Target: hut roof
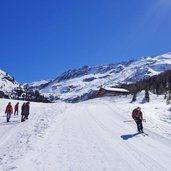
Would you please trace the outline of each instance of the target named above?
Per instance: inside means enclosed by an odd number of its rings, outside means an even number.
[[[104,90],[116,92],[125,92],[123,93],[130,92],[128,90],[121,88],[117,88],[107,87],[103,87]]]

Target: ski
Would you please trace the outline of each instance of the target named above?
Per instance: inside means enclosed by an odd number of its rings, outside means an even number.
[[[148,136],[150,135],[144,132],[141,132],[143,133],[139,133],[142,134],[144,136]]]
[[[134,122],[134,120],[124,120],[126,121],[122,121],[125,122]]]

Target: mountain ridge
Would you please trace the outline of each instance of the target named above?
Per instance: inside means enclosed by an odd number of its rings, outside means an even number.
[[[118,86],[124,83],[130,84],[135,82],[152,76],[157,75],[167,70],[171,69],[171,52],[165,54],[157,56],[147,57],[142,57],[137,59],[126,61],[120,62],[116,64],[100,65],[92,67],[85,65],[77,69],[69,70],[60,75],[50,82],[42,89],[40,89],[40,92],[47,96],[54,96],[57,100],[60,99],[64,101],[76,101],[88,99],[92,93],[93,94],[96,91],[102,86]]]
[[[58,76],[54,79],[48,80],[43,80],[22,85],[25,87],[27,87],[27,89],[36,90],[40,91],[40,93],[47,97],[51,97],[52,101],[56,101],[60,100],[70,102],[75,102],[89,99],[91,95],[95,93],[101,86],[107,86],[109,87],[114,86],[118,86],[124,83],[129,84],[133,83],[140,80],[159,74],[163,72],[171,69],[171,52],[162,55],[154,56],[142,57],[135,59],[121,62],[114,64],[108,64],[93,66],[89,66],[85,65],[77,69],[71,69],[65,72]]]

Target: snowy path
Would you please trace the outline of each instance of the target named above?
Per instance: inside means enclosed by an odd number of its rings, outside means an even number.
[[[171,167],[171,139],[161,135],[156,132],[156,129],[150,131],[150,126],[144,124],[145,130],[150,136],[145,136],[136,134],[136,127],[134,123],[124,123],[123,121],[128,119],[129,106],[127,104],[127,108],[123,108],[124,103],[115,103],[105,100],[93,100],[91,101],[73,105],[65,104],[44,104],[32,103],[32,114],[27,122],[7,125],[0,123],[0,135],[1,139],[0,146],[0,170],[33,171],[116,171],[169,171]],[[12,117],[13,121],[18,121],[20,117]],[[4,119],[2,115],[1,120]]]

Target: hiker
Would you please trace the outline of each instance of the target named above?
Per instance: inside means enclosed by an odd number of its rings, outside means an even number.
[[[30,108],[29,104],[30,106],[30,102],[27,102],[25,108],[26,106],[25,111],[25,115],[26,117],[24,118],[28,119]]]
[[[132,117],[135,121],[137,125],[137,129],[139,133],[143,133],[143,124],[142,126],[143,115],[141,111],[141,109],[142,108],[138,107],[134,109],[132,113]]]
[[[19,106],[19,102],[17,102],[17,104],[15,106],[15,110],[14,115],[18,115]]]
[[[12,112],[13,114],[13,108],[11,104],[11,103],[10,101],[6,107],[5,113],[7,114],[6,117],[8,123],[11,117]]]
[[[21,122],[25,121],[26,117],[26,103],[23,103],[22,107],[21,108]]]

